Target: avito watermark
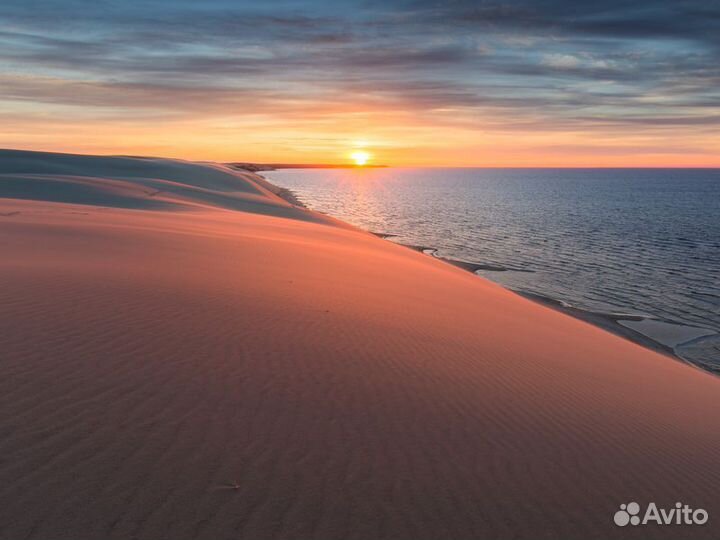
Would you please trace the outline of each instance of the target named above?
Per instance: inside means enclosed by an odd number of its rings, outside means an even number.
[[[640,525],[654,524],[661,525],[703,525],[708,522],[709,517],[708,512],[702,508],[694,509],[689,506],[678,501],[674,507],[669,509],[659,508],[654,502],[650,502],[641,518],[641,506],[636,502],[620,505],[620,509],[614,515],[614,521],[616,525],[623,527],[629,525],[635,526]]]

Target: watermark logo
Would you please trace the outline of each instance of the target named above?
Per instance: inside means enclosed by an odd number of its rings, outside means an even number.
[[[637,514],[640,512],[640,507],[638,503],[634,502],[630,502],[629,504],[620,504],[620,510],[615,513],[614,517],[614,521],[616,525],[623,527],[629,524],[636,525],[640,524],[640,519]]]
[[[708,512],[702,508],[694,509],[688,505],[677,502],[674,508],[667,509],[658,507],[654,502],[649,503],[641,517],[641,506],[636,502],[629,503],[620,505],[620,509],[615,513],[613,518],[616,525],[622,527],[629,525],[634,526],[651,524],[664,525],[704,525],[709,519]]]

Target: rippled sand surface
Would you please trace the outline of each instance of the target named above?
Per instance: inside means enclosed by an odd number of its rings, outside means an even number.
[[[172,160],[82,156],[0,151],[0,488],[0,540],[279,540],[598,539],[627,538],[629,533],[612,522],[620,504],[653,501],[668,509],[678,501],[709,512],[709,525],[682,532],[674,527],[650,527],[636,531],[643,539],[718,538],[720,427],[713,412],[720,409],[720,379],[531,301],[455,267],[285,201],[259,177],[216,165]]]

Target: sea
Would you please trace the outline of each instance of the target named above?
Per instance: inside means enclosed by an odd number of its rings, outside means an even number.
[[[612,315],[618,322],[673,350],[679,358],[720,375],[720,169],[614,169],[386,168],[355,168],[351,169],[284,169],[262,173],[273,183],[292,191],[303,204],[396,242],[419,249],[432,256],[470,263],[475,273],[515,291],[590,312]]]

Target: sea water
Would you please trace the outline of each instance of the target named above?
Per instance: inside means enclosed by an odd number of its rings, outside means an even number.
[[[273,182],[294,192],[305,205],[376,233],[389,234],[393,242],[436,249],[435,255],[475,263],[495,270],[477,270],[479,274],[514,290],[548,297],[588,311],[639,315],[647,320],[624,323],[673,348],[681,356],[707,369],[720,370],[720,169],[604,169],[360,168],[356,169],[288,169],[263,173]]]

